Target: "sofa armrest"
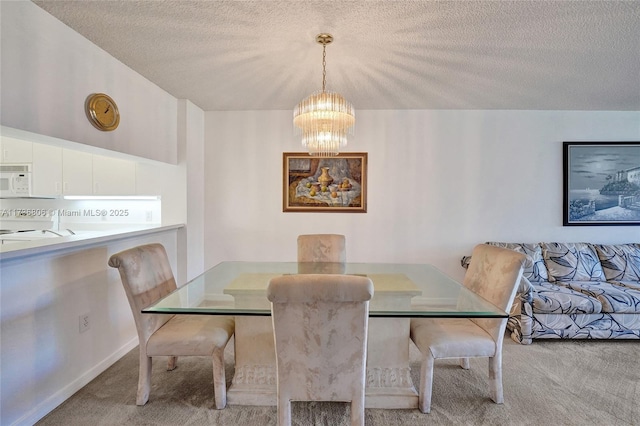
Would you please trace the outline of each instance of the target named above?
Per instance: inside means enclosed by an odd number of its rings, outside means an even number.
[[[535,289],[527,278],[522,277],[518,287],[516,296],[511,309],[507,327],[511,332],[511,338],[515,341],[521,344],[532,344],[532,331],[533,323],[532,306]]]

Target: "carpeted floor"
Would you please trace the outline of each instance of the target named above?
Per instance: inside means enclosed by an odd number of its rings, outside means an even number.
[[[433,389],[432,412],[424,415],[417,410],[396,410],[366,409],[367,426],[459,425],[640,425],[640,341],[534,341],[533,345],[521,346],[505,337],[503,360],[505,403],[500,405],[492,403],[488,395],[486,359],[471,359],[471,370],[462,370],[454,360],[437,360]],[[213,410],[212,366],[208,358],[180,357],[178,369],[171,372],[165,370],[166,358],[155,359],[150,400],[144,407],[135,406],[138,352],[136,348],[40,421],[38,426],[61,425],[198,425],[261,426],[276,425],[276,407],[227,406],[224,410]],[[300,403],[293,403],[293,425],[349,425],[349,406],[341,403]],[[411,350],[413,381],[418,383],[419,353],[413,346]],[[233,376],[233,352],[232,343],[227,350],[227,380]]]

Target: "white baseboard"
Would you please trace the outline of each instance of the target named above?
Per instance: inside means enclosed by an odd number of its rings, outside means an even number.
[[[12,426],[31,426],[41,419],[62,403],[116,362],[138,345],[138,338],[136,337],[130,341],[102,361],[57,392],[46,399],[13,423]]]

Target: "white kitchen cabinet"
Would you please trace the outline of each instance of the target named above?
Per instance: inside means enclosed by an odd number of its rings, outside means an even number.
[[[64,195],[93,195],[93,155],[89,153],[62,148],[62,164],[63,186],[62,190]]]
[[[32,163],[32,142],[19,139],[15,139],[7,136],[2,136],[0,139],[0,163]]]
[[[35,196],[57,196],[62,195],[63,183],[63,161],[62,148],[50,145],[34,143],[33,148],[32,185],[32,194]]]
[[[38,143],[2,136],[0,142],[0,163],[32,163],[32,192],[34,196],[48,197],[66,195],[77,195],[81,196],[96,195],[136,195],[136,162],[94,154],[58,146]]]
[[[93,195],[93,154],[85,152],[62,148],[51,145],[33,143],[33,157],[32,178],[33,188],[32,193],[37,196],[82,195]]]
[[[93,195],[136,195],[136,163],[131,161],[97,155],[93,155]]]

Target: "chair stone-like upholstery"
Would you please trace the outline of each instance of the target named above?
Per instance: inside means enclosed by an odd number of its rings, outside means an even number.
[[[323,262],[346,263],[346,240],[344,235],[334,234],[309,234],[307,235],[299,235],[297,240],[298,252],[298,262]]]
[[[373,295],[373,283],[368,277],[328,274],[309,274],[305,275],[287,275],[271,279],[267,291],[267,297],[271,301],[277,364],[277,402],[278,422],[280,426],[291,425],[291,401],[332,401],[351,402],[351,425],[364,425],[364,401],[365,397],[367,338],[369,301]]]
[[[416,318],[411,320],[410,333],[411,338],[420,350],[423,357],[420,374],[419,397],[419,409],[424,413],[430,413],[433,376],[434,360],[445,358],[460,358],[462,367],[468,370],[470,357],[489,357],[489,367],[490,397],[496,403],[503,403],[502,370],[502,347],[507,318],[470,318]],[[465,287],[490,302],[507,313],[512,304],[523,273],[523,269],[526,261],[526,255],[508,249],[482,244],[474,248],[471,261],[463,282]]]
[[[176,368],[177,356],[206,356],[213,358],[213,378],[216,409],[223,409],[226,405],[226,385],[223,352],[234,331],[234,318],[218,316],[196,315],[142,314],[140,310],[174,291],[177,287],[165,249],[161,244],[149,244],[132,248],[113,255],[109,258],[109,266],[118,269],[134,317],[139,339],[139,378],[136,405],[145,405],[149,397],[153,356],[169,356],[168,371]]]

